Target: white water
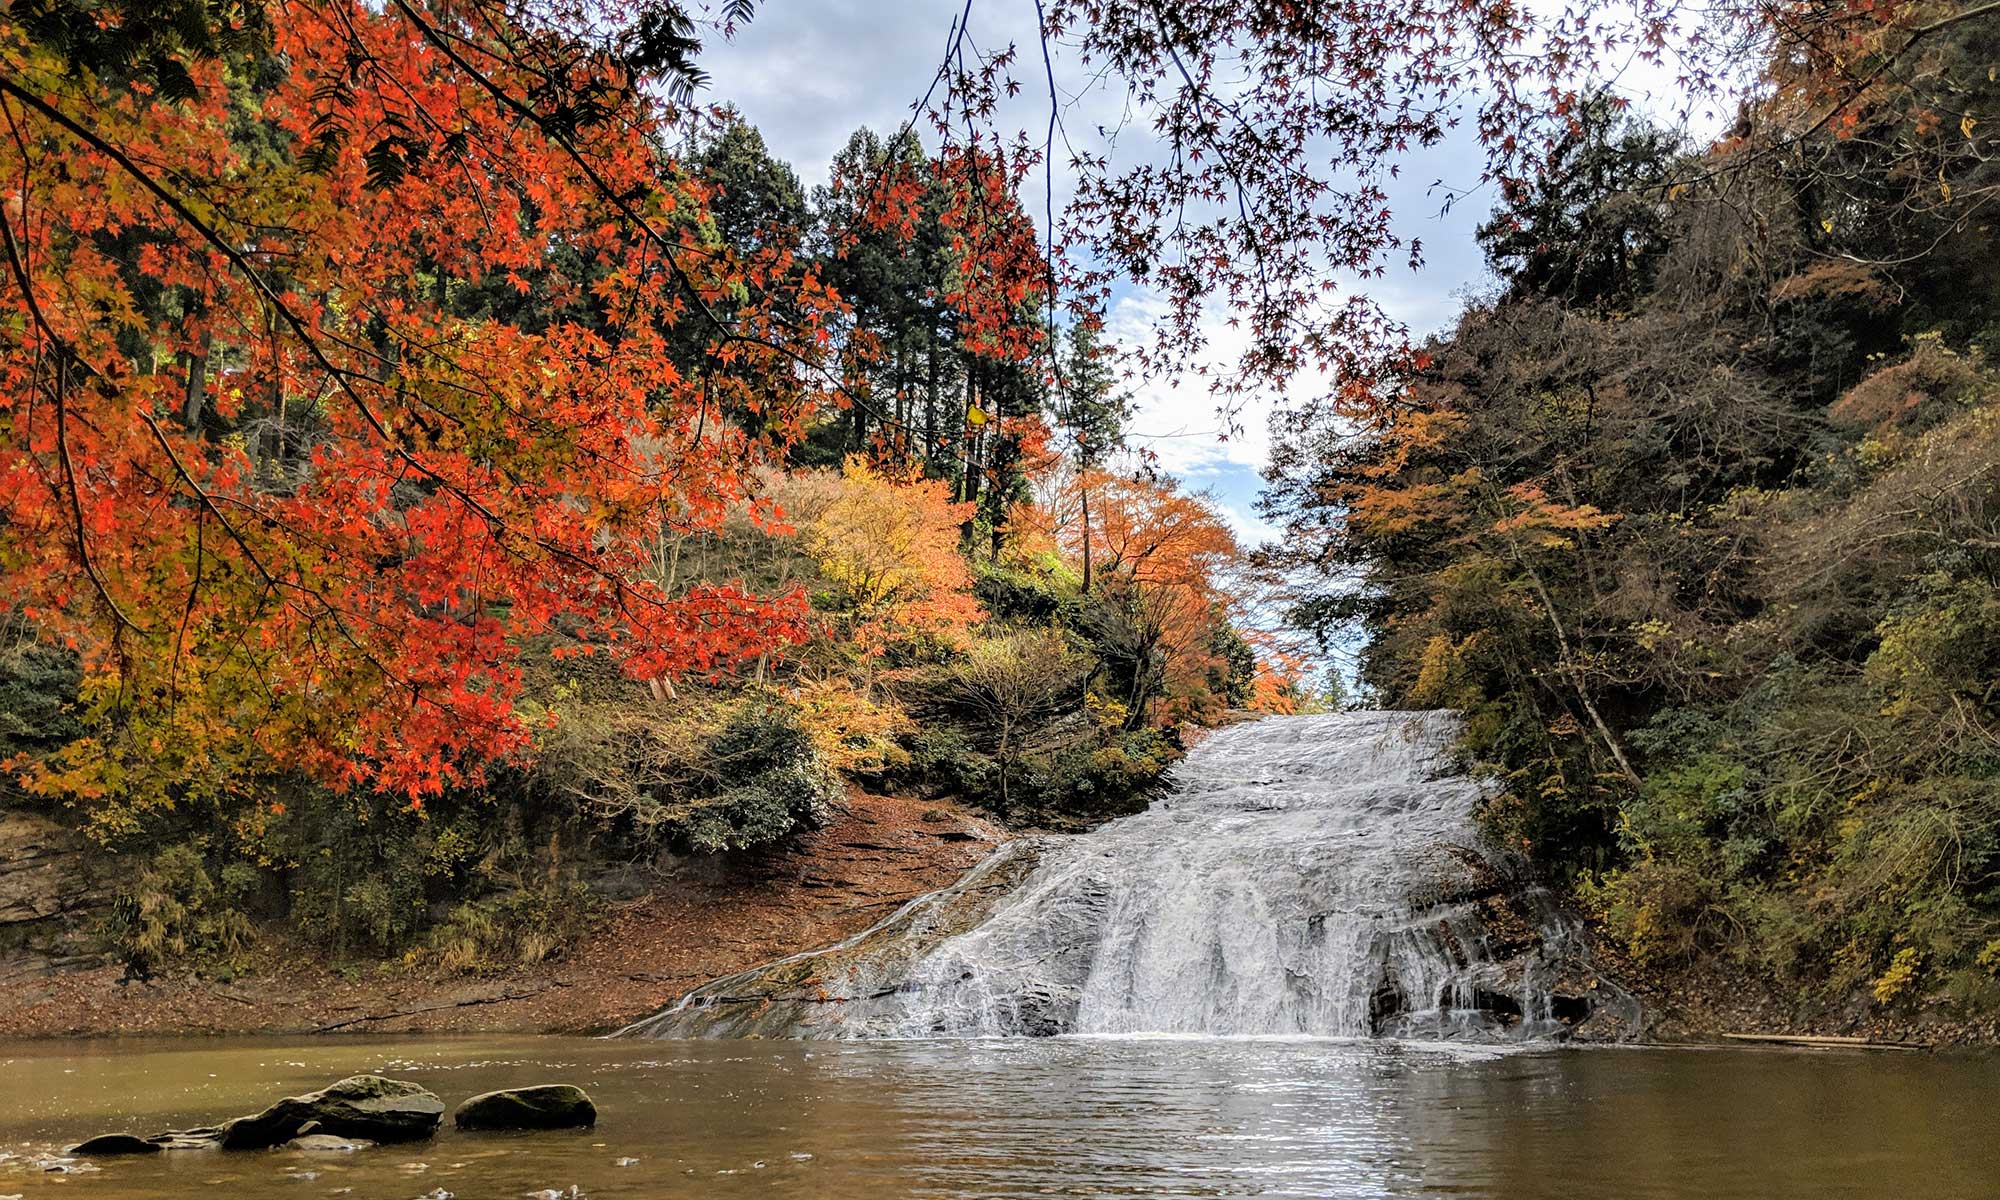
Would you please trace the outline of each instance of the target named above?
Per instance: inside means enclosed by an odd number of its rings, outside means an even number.
[[[1483,788],[1448,761],[1454,719],[1447,713],[1362,712],[1264,719],[1211,733],[1176,767],[1169,791],[1146,811],[1085,835],[1048,841],[1032,871],[968,930],[946,939],[951,894],[929,898],[801,968],[798,956],[697,989],[672,1010],[627,1031],[664,1037],[743,1033],[845,1037],[1186,1034],[1357,1037],[1515,1037],[1560,1032],[1550,990],[1579,950],[1571,928],[1542,889],[1521,884],[1482,844],[1472,818]],[[1563,1015],[1578,1019],[1591,1002],[1571,1000]]]
[[[1531,979],[1511,978],[1488,956],[1484,925],[1469,905],[1436,900],[1463,883],[1479,842],[1471,820],[1481,787],[1443,761],[1452,722],[1442,713],[1351,713],[1265,720],[1220,730],[1199,744],[1176,770],[1173,791],[1147,811],[1059,847],[983,925],[947,943],[912,971],[902,995],[901,1035],[986,1035],[1024,1032],[1262,1034],[1365,1036],[1385,1030],[1370,998],[1400,991],[1402,1010],[1388,1020],[1400,1032],[1448,1033],[1486,1028],[1494,1018],[1477,1007],[1481,996],[1508,995],[1532,1021],[1548,1015]]]

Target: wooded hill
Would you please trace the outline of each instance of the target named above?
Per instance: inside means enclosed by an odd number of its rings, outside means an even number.
[[[1979,18],[1915,39],[1883,30],[1850,60],[1789,46],[1727,137],[1689,146],[1600,95],[1535,184],[1515,190],[1479,234],[1502,285],[1414,356],[1388,399],[1293,432],[1274,467],[1271,508],[1299,540],[1294,562],[1328,571],[1335,582],[1299,613],[1331,637],[1355,621],[1367,629],[1359,674],[1384,702],[1464,710],[1467,748],[1503,785],[1485,814],[1492,829],[1559,878],[1639,964],[1668,971],[1717,955],[1765,971],[1788,992],[1829,1001],[1859,991],[1890,1012],[1940,1004],[1978,1013],[2000,1004],[2000,382],[1986,356],[2000,329],[2000,260],[1990,207],[2000,188],[1989,137],[2000,22]],[[1826,120],[1828,92],[1864,81],[1847,109]]]
[[[258,939],[260,918],[343,955],[409,955],[475,970],[554,954],[589,921],[595,865],[781,846],[859,786],[966,799],[1022,821],[1093,821],[1138,805],[1178,751],[1180,726],[1254,703],[1284,709],[1303,699],[1287,663],[1246,643],[1226,583],[1240,550],[1214,505],[1119,454],[1125,401],[1094,324],[1049,304],[1047,269],[1005,156],[859,130],[811,196],[733,110],[690,108],[692,25],[669,8],[611,47],[546,15],[339,3],[217,9],[134,4],[110,13],[34,4],[0,19],[8,299],[0,340],[0,759],[4,802],[59,817],[126,864],[107,938],[137,963],[227,967]]]

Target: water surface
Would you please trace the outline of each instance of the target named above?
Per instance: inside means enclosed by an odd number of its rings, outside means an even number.
[[[350,1196],[362,1200],[413,1200],[441,1188],[461,1200],[506,1200],[574,1185],[589,1197],[812,1197],[830,1200],[999,1197],[1442,1197],[1520,1200],[1834,1197],[1971,1198],[2000,1196],[2000,1060],[1990,1056],[1613,1049],[1457,1050],[1411,1043],[1177,1038],[1085,1038],[834,1043],[595,1041],[547,1038],[420,1040],[172,1040],[0,1043],[0,1153],[0,1196],[105,1200],[218,1193],[240,1200]],[[143,1132],[214,1121],[361,1070],[423,1082],[451,1104],[484,1089],[542,1081],[577,1081],[593,1094],[603,1115],[594,1131],[511,1135],[442,1133],[435,1141],[342,1154],[196,1152],[101,1161],[99,1171],[46,1174],[36,1157],[99,1131]]]

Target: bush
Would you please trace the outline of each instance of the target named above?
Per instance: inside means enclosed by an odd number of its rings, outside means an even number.
[[[558,957],[586,933],[597,911],[596,900],[582,882],[548,880],[453,906],[445,921],[431,931],[428,942],[431,959],[447,969],[470,973],[493,971],[516,965],[534,965]]]
[[[1019,570],[982,563],[974,587],[974,595],[992,615],[1000,620],[1035,626],[1050,626],[1076,605],[1076,600],[1066,596],[1052,582]]]
[[[22,641],[0,650],[0,761],[18,752],[52,749],[82,736],[85,731],[73,712],[81,682],[81,671],[75,655],[30,641]]]
[[[1691,960],[1700,948],[1703,921],[1718,900],[1712,882],[1701,873],[1676,863],[1648,860],[1595,877],[1587,875],[1579,879],[1576,891],[1581,902],[1641,968],[1673,965]]]
[[[1055,823],[1092,822],[1143,810],[1182,751],[1170,733],[1148,727],[1134,730],[1110,729],[1028,757],[1022,770],[1024,780],[1016,795],[1021,807]]]
[[[911,740],[908,783],[925,796],[953,795],[972,799],[997,791],[997,766],[993,759],[977,750],[964,730],[946,724],[930,724],[921,728]]]
[[[111,937],[133,965],[146,972],[170,962],[187,963],[212,970],[231,971],[249,948],[255,935],[248,917],[242,910],[243,901],[259,882],[256,870],[238,862],[212,872],[202,843],[188,842],[169,846],[155,854],[126,888],[116,895],[109,919]]]
[[[843,794],[838,778],[789,707],[752,700],[739,705],[707,749],[709,766],[723,786],[699,788],[664,806],[662,821],[684,847],[702,853],[749,848],[820,826]]]
[[[538,743],[535,762],[521,781],[524,789],[545,804],[578,804],[604,834],[638,854],[666,848],[706,854],[760,846],[820,825],[844,793],[828,751],[860,769],[897,756],[901,748],[884,743],[902,717],[894,708],[817,691],[802,698],[803,708],[770,690],[756,689],[725,701],[694,694],[672,705],[618,706],[559,697]]]

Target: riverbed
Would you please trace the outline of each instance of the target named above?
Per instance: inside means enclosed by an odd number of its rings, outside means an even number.
[[[362,1200],[411,1200],[443,1190],[462,1200],[512,1200],[550,1189],[594,1197],[813,1197],[825,1200],[1000,1197],[1443,1197],[1518,1200],[1834,1197],[1964,1198],[2000,1196],[2000,1057],[1722,1049],[1519,1049],[1305,1039],[1085,1038],[827,1043],[766,1041],[668,1042],[482,1037],[414,1040],[122,1040],[0,1044],[0,1196],[105,1200],[223,1193],[236,1200],[349,1196]],[[592,1131],[474,1136],[444,1129],[434,1141],[340,1153],[206,1151],[95,1161],[95,1170],[50,1173],[46,1156],[88,1135],[117,1129],[143,1133],[210,1122],[363,1070],[421,1082],[451,1103],[488,1088],[547,1081],[578,1082],[594,1095],[602,1117]]]

